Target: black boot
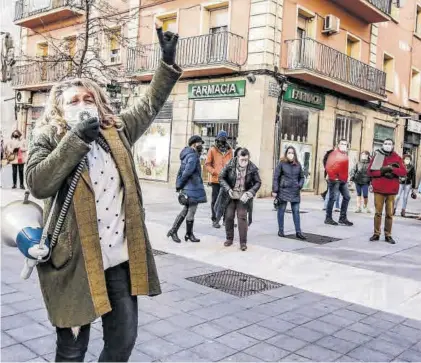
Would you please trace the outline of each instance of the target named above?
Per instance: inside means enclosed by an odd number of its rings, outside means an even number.
[[[185,239],[186,243],[189,239],[192,242],[200,242],[200,239],[197,239],[194,234],[193,232],[194,220],[192,221],[188,221],[187,219],[186,224],[186,232]]]
[[[171,237],[174,242],[179,243],[181,242],[180,238],[179,238],[177,233],[179,229],[185,218],[185,215],[179,214],[181,215],[178,215],[174,222],[173,226],[167,234],[167,237]]]

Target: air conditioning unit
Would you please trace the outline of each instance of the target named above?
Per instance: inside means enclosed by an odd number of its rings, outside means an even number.
[[[329,35],[339,33],[340,29],[340,19],[337,17],[333,15],[330,14],[326,16],[324,20],[324,24],[322,33],[328,34]]]
[[[16,94],[16,103],[19,104],[32,104],[32,102],[31,91],[18,91]]]

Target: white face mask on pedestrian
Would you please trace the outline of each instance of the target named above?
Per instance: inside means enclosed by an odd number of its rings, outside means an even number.
[[[382,147],[384,151],[389,153],[389,152],[393,151],[393,143],[391,141],[388,141],[384,142],[384,143]]]
[[[249,161],[249,157],[247,156],[243,157],[245,156],[239,156],[238,161],[239,167],[242,168],[246,168],[248,165]]]
[[[72,128],[84,119],[85,117],[90,118],[94,117],[99,118],[99,113],[97,107],[93,105],[78,104],[76,105],[66,105],[64,108],[63,116],[68,126]]]
[[[405,165],[410,165],[411,161],[410,159],[405,159],[404,162]]]

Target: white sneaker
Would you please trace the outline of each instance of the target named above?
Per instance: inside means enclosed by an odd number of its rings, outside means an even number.
[[[371,213],[371,211],[369,207],[368,206],[364,206],[363,208],[363,212],[369,214]]]
[[[355,213],[361,213],[362,211],[361,207],[357,207],[359,208],[356,208]]]

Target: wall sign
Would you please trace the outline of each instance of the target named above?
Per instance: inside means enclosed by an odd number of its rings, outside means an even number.
[[[246,80],[241,80],[239,81],[221,82],[215,83],[211,83],[189,84],[188,91],[188,98],[191,99],[210,98],[233,97],[241,97],[245,96]]]
[[[275,82],[269,82],[269,86],[268,93],[269,97],[279,98],[278,97],[281,90],[279,85]]]
[[[421,134],[421,122],[409,119],[407,125],[407,130],[414,133]]]
[[[284,95],[284,100],[290,102],[312,107],[322,110],[326,109],[325,108],[325,95],[323,94],[312,92],[311,91],[299,88],[293,85],[290,85]]]

